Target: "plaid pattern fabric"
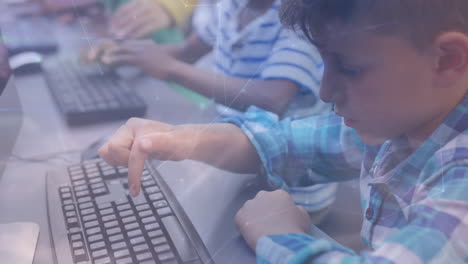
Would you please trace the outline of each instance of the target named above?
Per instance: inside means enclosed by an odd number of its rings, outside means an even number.
[[[424,143],[414,152],[410,150],[405,137],[390,140],[377,147],[366,146],[358,139],[354,130],[345,126],[340,117],[333,114],[300,120],[288,120],[278,121],[263,112],[253,109],[242,118],[234,118],[227,120],[241,127],[258,151],[264,166],[264,172],[270,181],[284,188],[349,179],[349,177],[360,177],[361,185],[361,197],[364,220],[361,232],[362,239],[373,251],[357,253],[338,244],[304,234],[288,234],[262,237],[257,244],[258,263],[448,263],[468,263],[468,95],[462,101]]]

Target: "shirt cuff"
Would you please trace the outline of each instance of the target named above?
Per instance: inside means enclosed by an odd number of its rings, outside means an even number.
[[[319,263],[332,263],[330,262],[322,262],[327,261],[340,259],[350,255],[356,255],[353,251],[330,241],[323,239],[319,239],[306,234],[286,234],[284,235],[278,235],[264,236],[258,240],[256,249],[257,259],[258,263],[293,264],[302,264],[312,260],[316,261]]]
[[[281,134],[281,131],[278,127],[279,118],[276,114],[263,110],[255,106],[251,106],[241,117],[234,117],[223,119],[222,122],[231,123],[239,127],[249,139],[252,144],[255,148],[263,166],[261,169],[261,175],[267,177],[270,183],[275,187],[288,190],[288,187],[276,171],[276,168],[280,168],[282,163],[285,159],[287,152],[287,144]]]

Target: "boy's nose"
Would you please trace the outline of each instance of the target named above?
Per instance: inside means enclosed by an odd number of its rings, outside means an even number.
[[[332,77],[328,74],[324,73],[321,84],[320,93],[320,97],[324,102],[329,103],[337,103],[340,99],[342,91],[341,90],[338,78],[334,78]]]

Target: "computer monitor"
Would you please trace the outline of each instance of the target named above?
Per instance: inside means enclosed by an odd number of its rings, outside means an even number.
[[[11,70],[8,59],[8,55],[0,30],[0,179],[4,172],[6,164],[12,154],[12,150],[14,146],[20,130],[23,118],[22,108],[21,106]]]

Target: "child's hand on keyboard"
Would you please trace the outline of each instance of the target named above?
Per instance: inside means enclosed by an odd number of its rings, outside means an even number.
[[[149,156],[154,159],[161,160],[168,160],[177,161],[187,159],[195,146],[196,140],[196,133],[192,130],[187,130],[183,129],[179,126],[174,126],[164,123],[136,118],[127,120],[126,124],[119,128],[115,133],[99,150],[99,154],[105,161],[114,166],[124,166],[129,168],[129,188],[132,195],[138,195],[140,188],[140,179],[144,166],[145,161]]]
[[[81,62],[88,64],[90,64],[100,62],[101,58],[106,51],[112,48],[118,44],[113,40],[111,39],[106,39],[96,43],[89,45],[91,46],[86,46],[82,48],[80,54],[80,58]]]
[[[236,215],[235,219],[236,225],[242,235],[250,247],[255,251],[258,240],[262,237],[267,235],[301,233],[308,233],[311,223],[310,217],[304,208],[296,205],[289,194],[282,190],[277,190],[272,192],[260,191],[255,198],[246,202]]]
[[[110,65],[124,65],[128,64],[136,66],[150,75],[161,80],[167,80],[178,64],[179,60],[175,56],[174,51],[176,51],[172,45],[160,45],[156,44],[151,40],[126,40],[106,49],[105,50],[101,58],[102,63]]]
[[[140,192],[141,177],[145,161],[149,157],[159,160],[178,161],[188,159],[200,161],[226,170],[241,173],[257,173],[261,166],[257,152],[247,137],[240,128],[232,124],[220,123],[221,124],[181,125],[176,126],[154,121],[136,118],[130,118],[99,150],[99,154],[105,161],[114,166],[123,166],[128,167],[129,187],[131,194],[135,196]]]

